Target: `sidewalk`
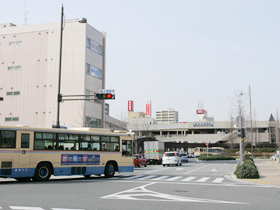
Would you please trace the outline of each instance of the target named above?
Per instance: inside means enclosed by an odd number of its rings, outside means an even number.
[[[271,161],[268,159],[258,160],[260,159],[254,159],[254,162],[258,169],[258,170],[260,177],[259,179],[242,179],[242,180],[246,181],[260,184],[271,185],[280,187],[280,164],[275,161]]]

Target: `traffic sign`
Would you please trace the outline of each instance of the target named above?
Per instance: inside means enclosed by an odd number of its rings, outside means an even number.
[[[237,127],[241,128],[244,127],[244,121],[245,121],[243,116],[238,116],[236,119]]]
[[[206,143],[206,146],[208,146],[208,143]]]
[[[115,90],[113,89],[101,89],[100,88],[99,93],[110,93],[115,94]]]

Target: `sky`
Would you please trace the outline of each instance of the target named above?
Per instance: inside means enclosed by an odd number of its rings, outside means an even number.
[[[242,92],[247,103],[247,110],[249,114],[249,85],[251,89],[252,112],[255,120],[268,120],[271,113],[275,117],[280,105],[280,65],[279,61],[280,51],[280,1],[276,0],[153,0],[134,1],[130,0],[50,0],[46,1],[34,0],[10,0],[0,7],[1,23],[13,23],[17,25],[24,25],[24,9],[27,13],[27,25],[60,21],[61,11],[61,5],[64,4],[64,12],[66,19],[85,17],[89,24],[101,32],[106,32],[107,36],[106,45],[106,89],[115,89],[116,99],[105,102],[110,104],[110,115],[116,118],[120,117],[121,113],[127,112],[128,100],[134,100],[134,112],[145,112],[145,104],[147,99],[152,101],[152,117],[155,117],[155,112],[172,108],[179,112],[179,122],[196,121],[196,111],[198,105],[208,111],[208,116],[214,117],[215,121],[226,121],[230,119],[231,102],[236,92]]]

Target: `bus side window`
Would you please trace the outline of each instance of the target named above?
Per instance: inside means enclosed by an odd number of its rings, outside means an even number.
[[[22,133],[21,136],[21,148],[29,148],[29,134],[26,134]]]

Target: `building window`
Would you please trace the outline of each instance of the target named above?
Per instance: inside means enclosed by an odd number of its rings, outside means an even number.
[[[97,128],[101,128],[101,119],[97,119],[92,117],[85,117],[86,123],[85,121],[85,126],[88,127]]]
[[[19,121],[19,117],[11,117],[13,118],[9,117],[7,117],[6,116],[5,121]]]
[[[22,41],[18,41],[14,42],[9,42],[10,47],[11,46],[16,45],[21,45],[22,43]]]
[[[97,53],[101,55],[102,55],[103,51],[103,47],[97,43],[92,40],[88,38],[87,39],[87,48],[88,48]]]
[[[101,100],[96,100],[94,96],[86,96],[87,99],[91,99],[93,100],[88,100],[86,101],[94,102],[100,104],[101,104]],[[86,89],[85,91],[85,95],[96,95],[96,93],[92,91]]]
[[[8,70],[21,70],[21,66],[10,66],[9,65]]]
[[[20,91],[13,91],[15,92],[10,91],[12,92],[7,92],[6,94],[7,96],[14,95],[20,95]]]
[[[86,74],[93,76],[97,78],[102,79],[102,70],[99,69],[89,64],[86,64]]]

